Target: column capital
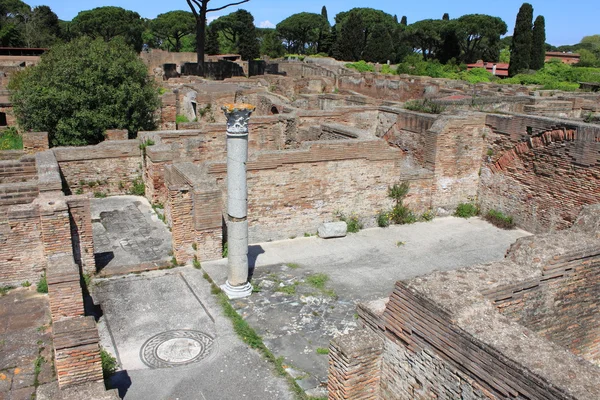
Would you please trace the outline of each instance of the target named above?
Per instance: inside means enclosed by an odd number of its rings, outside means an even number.
[[[248,134],[248,124],[250,116],[255,109],[255,106],[248,104],[224,104],[221,108],[224,112],[227,119],[227,133],[230,135],[238,135],[242,136]]]

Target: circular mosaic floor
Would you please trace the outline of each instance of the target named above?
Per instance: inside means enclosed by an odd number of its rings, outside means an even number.
[[[151,368],[166,368],[190,364],[198,362],[209,356],[213,350],[214,339],[211,336],[200,331],[186,330],[176,330],[162,333],[150,338],[142,347],[140,353],[140,357],[145,364]]]

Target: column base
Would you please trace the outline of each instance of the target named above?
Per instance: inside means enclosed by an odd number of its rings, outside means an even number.
[[[221,290],[227,295],[229,299],[235,299],[248,297],[252,294],[253,286],[248,282],[241,286],[232,286],[227,280],[226,283],[220,286]]]

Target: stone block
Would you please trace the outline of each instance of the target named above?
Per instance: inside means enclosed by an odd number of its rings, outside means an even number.
[[[318,229],[318,233],[319,237],[324,238],[333,238],[342,237],[346,236],[347,232],[347,224],[343,221],[326,223],[320,225]]]

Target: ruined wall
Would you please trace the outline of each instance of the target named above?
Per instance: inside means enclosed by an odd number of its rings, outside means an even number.
[[[398,101],[407,101],[413,99],[420,99],[426,97],[435,97],[440,91],[439,83],[428,77],[405,77],[373,74],[371,73],[362,74],[342,75],[338,77],[338,88],[345,90],[350,90],[374,98]]]
[[[598,298],[598,278],[600,267],[600,205],[586,206],[571,231],[521,238],[510,248],[505,261],[451,271],[439,272],[397,283],[390,297],[358,306],[358,314],[364,329],[372,331],[385,341],[380,370],[371,372],[381,382],[378,395],[367,398],[398,399],[443,398],[448,399],[593,399],[600,397],[600,389],[596,384],[600,378],[600,369],[576,355],[581,355],[597,363],[598,321],[594,306]],[[334,361],[345,354],[339,346],[330,346],[330,377],[348,392],[345,384],[354,377]],[[358,334],[353,334],[352,349],[359,349],[367,345]],[[371,360],[365,360],[362,365],[354,365],[353,370],[373,367]]]
[[[542,263],[543,275],[539,278],[503,287],[499,287],[487,293],[486,298],[491,299],[501,313],[576,354],[600,366],[600,316],[595,305],[600,297],[600,249],[593,246],[577,251],[568,251]],[[520,242],[511,249],[509,253],[526,252],[525,247],[539,245],[543,238],[531,238]]]
[[[496,209],[514,217],[516,223],[525,229],[535,232],[542,232],[555,229],[563,229],[570,226],[584,205],[600,202],[600,127],[569,121],[519,115],[511,116],[488,115],[485,122],[492,130],[488,136],[486,163],[482,166],[479,194],[479,201],[483,210]]]
[[[126,141],[106,141],[94,146],[70,147],[60,147],[52,149],[60,168],[62,176],[72,194],[99,193],[107,195],[126,194],[130,191],[134,180],[142,178],[142,164],[141,152],[138,140],[128,140]]]
[[[46,260],[41,239],[41,226],[38,208],[32,205],[11,206],[7,210],[4,222],[0,221],[0,286],[7,285],[19,285],[23,282],[37,283],[46,265]]]
[[[430,209],[431,174],[427,170],[403,168],[401,151],[389,148],[385,142],[380,140],[361,141],[353,140],[310,143],[300,150],[292,151],[259,153],[248,162],[249,233],[251,242],[256,242],[302,235],[306,232],[315,232],[321,222],[334,220],[336,210],[349,215],[353,213],[367,221],[373,218],[378,210],[391,209],[392,202],[387,196],[388,186],[403,180],[411,181],[411,190],[405,203],[418,214]],[[215,177],[220,188],[225,193],[226,163],[209,164],[208,172]]]

